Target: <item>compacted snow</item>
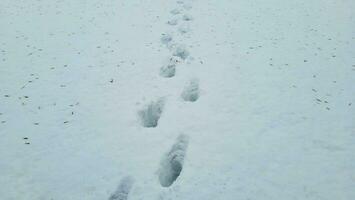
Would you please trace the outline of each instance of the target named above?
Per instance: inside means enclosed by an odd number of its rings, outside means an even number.
[[[247,200],[351,200],[355,198],[355,0],[141,0],[0,0],[0,200]]]

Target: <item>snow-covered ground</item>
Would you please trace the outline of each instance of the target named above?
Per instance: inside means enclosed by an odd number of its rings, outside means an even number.
[[[350,0],[92,0],[0,0],[0,200],[243,200],[354,200],[355,194],[355,1]]]

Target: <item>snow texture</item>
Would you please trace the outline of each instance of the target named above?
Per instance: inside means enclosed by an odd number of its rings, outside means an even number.
[[[0,200],[262,200],[355,200],[355,0],[156,0],[152,1],[140,0],[0,0]]]

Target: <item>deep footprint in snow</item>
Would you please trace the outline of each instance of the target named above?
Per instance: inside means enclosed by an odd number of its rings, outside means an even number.
[[[132,177],[128,176],[123,178],[122,179],[118,187],[114,193],[110,196],[109,200],[127,200],[128,198],[129,193],[133,185],[134,181],[134,179]]]
[[[170,78],[175,76],[176,70],[177,65],[182,62],[181,58],[174,56],[173,56],[168,59],[167,64],[166,64],[160,68],[160,76],[167,78]]]
[[[184,46],[180,45],[176,47],[175,46],[173,53],[173,55],[178,57],[182,59],[183,60],[187,59],[188,55],[189,57],[189,52]]]
[[[172,185],[180,175],[183,168],[184,161],[189,140],[187,136],[185,135],[180,135],[176,140],[175,144],[173,145],[171,149],[163,158],[161,162],[161,164],[159,172],[159,179],[161,186],[166,187],[168,187]]]
[[[159,100],[149,103],[145,108],[138,112],[139,118],[140,116],[141,123],[143,127],[152,128],[157,127],[158,123],[159,120],[163,111],[165,100],[161,98]]]
[[[193,102],[197,101],[200,95],[199,86],[199,81],[196,79],[194,79],[189,82],[189,83],[185,88],[182,93],[181,96],[184,101],[188,101]]]

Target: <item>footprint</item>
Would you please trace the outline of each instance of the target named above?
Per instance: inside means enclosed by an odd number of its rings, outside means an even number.
[[[168,61],[170,64],[175,64],[176,65],[180,63],[182,63],[183,60],[179,57],[175,56],[171,56]]]
[[[176,15],[180,14],[181,12],[181,10],[179,9],[174,9],[170,11],[171,14]]]
[[[170,78],[175,76],[176,69],[176,65],[172,63],[173,64],[169,64],[160,68],[160,74],[161,76],[166,78]]]
[[[178,24],[178,20],[177,19],[173,19],[171,20],[170,20],[166,23],[169,25],[170,25],[174,26]]]
[[[118,187],[114,193],[110,196],[109,200],[127,200],[128,198],[128,196],[134,182],[134,179],[132,177],[128,176],[123,178],[122,178]]]
[[[173,52],[179,45],[175,43],[168,43],[167,46],[168,49]]]
[[[185,21],[192,21],[193,19],[192,15],[186,14],[184,15],[183,15],[182,19]]]
[[[161,162],[161,164],[159,172],[159,179],[161,186],[166,187],[168,187],[172,185],[176,180],[179,176],[183,168],[184,160],[189,140],[187,136],[185,135],[180,135],[176,140],[175,144],[173,145],[171,149],[163,158]]]
[[[191,80],[187,86],[186,86],[181,95],[182,99],[185,101],[187,101],[194,102],[198,100],[200,94],[199,87],[199,81],[196,79],[192,80]]]
[[[161,42],[164,44],[168,45],[173,39],[171,35],[169,34],[162,34],[161,38]]]
[[[165,101],[163,98],[160,99],[154,102],[149,103],[145,108],[138,112],[138,114],[141,120],[141,123],[143,127],[152,128],[157,127],[159,119],[160,119],[164,107]]]
[[[189,56],[189,52],[188,51],[184,46],[180,45],[178,46],[176,46],[174,50],[173,55],[178,57],[182,59],[183,60],[184,60]]]
[[[185,34],[189,32],[190,32],[190,27],[187,25],[181,25],[178,29],[178,30],[181,34]]]
[[[174,76],[175,76],[176,70],[177,63],[178,64],[182,62],[181,58],[175,56],[171,56],[173,57],[170,57],[166,63],[168,63],[167,64],[160,68],[160,74],[161,76],[166,78],[170,78]]]

